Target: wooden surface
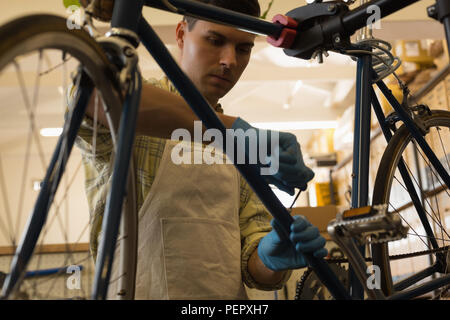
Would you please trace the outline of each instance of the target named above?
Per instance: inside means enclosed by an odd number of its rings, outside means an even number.
[[[36,248],[35,253],[53,253],[74,252],[80,252],[89,251],[89,243],[78,243],[76,244],[58,244],[38,245]],[[0,246],[0,255],[10,255],[14,254],[15,247],[11,246]]]

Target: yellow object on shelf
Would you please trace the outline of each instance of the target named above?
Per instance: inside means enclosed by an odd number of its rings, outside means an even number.
[[[434,64],[434,59],[429,53],[426,42],[422,40],[401,40],[396,43],[394,50],[395,55],[399,57],[402,61],[402,65],[400,67],[397,71],[398,74],[405,74],[403,73],[418,71],[432,67]]]
[[[398,41],[395,47],[395,54],[400,57],[401,61],[410,62],[422,64],[433,64],[433,57],[430,56],[428,52],[427,47],[425,42],[420,40],[402,40]]]
[[[330,205],[332,204],[332,202],[330,194],[330,183],[328,182],[325,182],[321,183],[315,183],[315,189],[317,201],[317,206],[321,206]],[[333,183],[334,197],[336,203],[334,204],[339,205],[337,187],[337,183]]]
[[[376,88],[376,92],[382,108],[385,115],[386,115],[393,111],[392,107],[388,101],[381,92],[377,89]],[[403,93],[397,82],[392,82],[387,84],[388,89],[390,89],[395,98],[401,103],[403,98]]]
[[[313,133],[313,134],[307,145],[307,148],[310,153],[318,155],[319,154],[329,154],[335,152],[334,145],[334,135],[335,129],[323,129]]]

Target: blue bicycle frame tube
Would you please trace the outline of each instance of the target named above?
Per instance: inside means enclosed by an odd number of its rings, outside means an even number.
[[[352,208],[364,207],[368,205],[368,197],[370,146],[371,98],[371,75],[370,71],[372,58],[369,54],[358,58],[357,67],[356,92],[355,112],[353,162],[352,187]],[[364,294],[363,287],[350,266],[349,270],[351,289],[352,287],[352,297],[358,299],[364,299]],[[362,257],[365,255],[365,245],[359,248]]]
[[[25,275],[25,278],[39,277],[52,275],[57,274],[66,274],[69,269],[69,267],[62,267],[60,268],[55,268],[43,269],[37,270],[27,271]],[[82,265],[76,265],[77,268],[81,271],[82,271],[83,267]]]
[[[86,84],[87,75],[84,72],[81,74],[80,87],[75,93],[76,105],[71,112],[70,122],[59,139],[48,168],[35,205],[32,213],[30,216],[19,244],[11,264],[11,273],[7,275],[1,295],[3,297],[7,297],[11,294],[19,280],[24,274],[25,269],[31,257],[40,234],[47,217],[49,207],[53,200],[54,193],[64,172],[66,163],[71,151],[79,128],[81,124],[90,95],[92,91],[92,86]],[[64,134],[69,133],[70,135]]]
[[[415,273],[411,276],[398,282],[399,283],[395,283],[394,288],[395,291],[400,291],[404,290],[409,287],[416,284],[420,281],[428,277],[433,275],[435,273],[440,271],[441,267],[438,263],[435,263],[435,264],[419,272]]]
[[[135,128],[141,95],[142,81],[140,73],[136,70],[132,74],[132,80],[126,98],[120,121],[117,146],[116,159],[114,163],[111,186],[111,191],[108,195],[102,225],[103,234],[100,242],[96,264],[94,290],[92,294],[92,299],[105,299],[107,294],[107,289],[109,281],[110,275],[121,217],[123,200],[125,196],[130,160],[134,143],[135,130],[129,128]]]
[[[111,27],[116,28],[114,27],[127,29],[137,33],[137,31],[142,12],[142,8],[144,4],[144,0],[115,0],[114,4],[114,8],[111,23]]]
[[[450,282],[450,273],[444,276],[430,281],[424,284],[412,289],[407,290],[400,292],[388,297],[388,300],[409,300],[435,290],[449,284]]]
[[[390,92],[386,85],[382,82],[377,82],[377,85],[384,94],[391,105],[410,132],[421,148],[424,153],[428,158],[431,163],[446,185],[450,188],[450,178],[449,174],[431,149],[425,140],[422,134],[419,130],[415,124],[413,119],[409,116],[407,112],[395,98]]]
[[[171,4],[178,8],[178,14],[201,18],[203,20],[211,21],[216,23],[220,23],[232,26],[251,33],[270,36],[278,38],[283,29],[283,26],[276,24],[254,17],[230,10],[210,5],[196,1],[184,0],[170,0]],[[145,5],[169,11],[164,5],[161,5],[161,1],[150,0],[146,0]]]
[[[356,95],[355,112],[354,137],[353,161],[352,200],[352,208],[364,207],[368,205],[369,163],[370,156],[371,102],[371,78],[370,74],[371,62],[371,56],[367,55],[358,58],[357,69]]]
[[[190,106],[195,113],[203,122],[206,127],[218,129],[222,133],[224,137],[228,136],[226,129],[209,104],[197,89],[190,79],[185,75],[157,35],[145,20],[141,19],[139,30],[141,41],[174,85]],[[235,163],[236,167],[247,181],[257,195],[275,219],[277,219],[283,227],[287,234],[293,219],[288,210],[284,207],[268,185],[262,178],[254,165],[240,165]],[[327,287],[336,299],[349,299],[348,293],[324,260],[313,257],[312,254],[305,254],[306,261],[313,267],[322,283]]]

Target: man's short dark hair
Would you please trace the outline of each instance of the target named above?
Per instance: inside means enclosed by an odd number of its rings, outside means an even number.
[[[260,17],[261,12],[260,11],[260,6],[257,0],[195,0],[203,3],[212,5],[237,12],[258,17]],[[198,19],[189,16],[185,16],[184,19],[188,25],[188,30],[191,31],[195,24]]]

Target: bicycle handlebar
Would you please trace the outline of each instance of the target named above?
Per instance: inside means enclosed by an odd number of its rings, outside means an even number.
[[[256,34],[265,35],[273,39],[277,39],[283,34],[283,30],[288,29],[296,33],[296,38],[285,53],[290,56],[306,59],[310,59],[315,51],[320,48],[331,51],[335,46],[334,39],[337,34],[342,38],[348,38],[358,30],[369,24],[374,17],[376,21],[421,0],[404,0],[400,1],[386,0],[373,0],[353,10],[337,10],[336,3],[325,3],[309,4],[290,11],[286,15],[300,22],[296,27],[286,26],[276,23],[272,23],[258,18],[202,3],[190,0],[167,0],[173,7],[174,11],[167,7],[162,0],[145,0],[144,5],[167,11],[228,25]],[[379,17],[370,8],[378,8]],[[324,21],[324,16],[329,16]],[[342,7],[347,5],[338,4]],[[306,20],[306,25],[302,23]]]
[[[196,1],[188,0],[170,0],[170,2],[178,11],[174,13],[193,17],[214,22],[218,22],[238,28],[251,33],[278,38],[283,29],[283,26],[241,13]],[[146,0],[144,5],[167,11],[174,12],[166,7],[161,0]]]

